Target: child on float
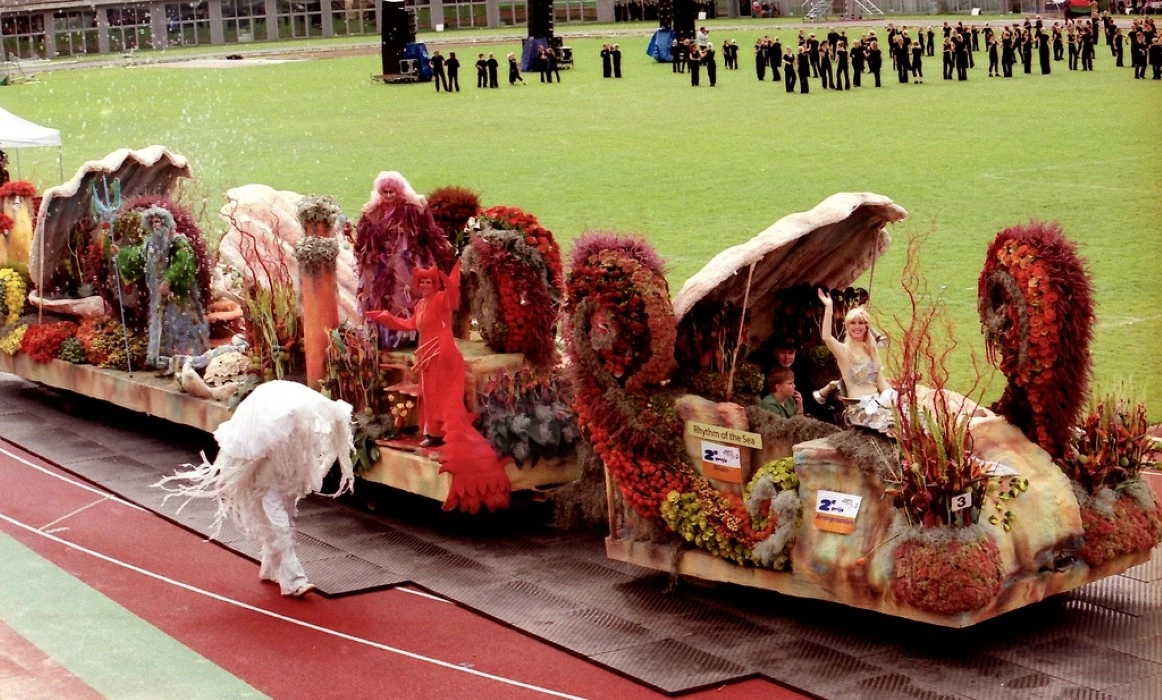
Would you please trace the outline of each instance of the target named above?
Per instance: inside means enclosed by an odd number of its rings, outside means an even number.
[[[847,404],[844,416],[850,424],[866,427],[885,433],[890,433],[893,421],[892,408],[897,393],[890,386],[882,371],[882,365],[870,326],[870,318],[865,308],[861,306],[851,309],[846,315],[844,321],[844,341],[839,341],[832,335],[833,302],[828,293],[820,288],[818,295],[825,308],[821,332],[824,342],[835,358],[840,369],[845,393],[844,399]]]
[[[783,418],[790,418],[794,416],[803,414],[803,399],[801,394],[796,390],[794,374],[791,369],[784,367],[777,367],[767,375],[767,386],[770,393],[761,400],[760,407],[773,413]]]

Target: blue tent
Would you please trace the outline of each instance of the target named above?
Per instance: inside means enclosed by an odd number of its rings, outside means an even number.
[[[540,68],[538,55],[541,49],[550,50],[549,42],[548,38],[542,37],[530,37],[524,41],[521,64],[521,68],[522,72],[539,72]]]
[[[652,36],[646,51],[647,55],[659,62],[672,62],[673,59],[671,50],[674,38],[674,32],[670,29],[659,28]]]

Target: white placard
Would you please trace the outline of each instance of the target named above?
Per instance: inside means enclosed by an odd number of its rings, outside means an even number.
[[[862,500],[862,496],[825,490],[818,490],[817,495],[814,522],[816,529],[841,534],[852,534],[855,530],[855,524]]]
[[[741,452],[737,447],[729,446],[703,440],[701,444],[702,457],[703,461],[720,466],[734,468],[741,468]]]
[[[954,497],[951,502],[950,509],[953,513],[971,507],[972,503],[972,491],[968,491]]]

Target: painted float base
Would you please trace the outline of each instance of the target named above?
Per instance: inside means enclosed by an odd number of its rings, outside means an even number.
[[[956,628],[968,627],[1052,596],[1119,573],[1150,560],[1152,551],[1126,555],[1093,569],[1080,561],[1066,570],[1020,577],[1009,581],[993,604],[982,609],[953,616],[934,615],[896,602],[890,596],[869,594],[856,599],[829,589],[817,582],[794,573],[740,566],[701,551],[678,545],[631,541],[608,537],[606,541],[607,558],[639,566],[699,579],[764,589],[795,597],[823,600],[935,625]]]
[[[23,353],[12,356],[0,352],[0,372],[11,373],[33,382],[108,402],[123,408],[211,432],[231,417],[231,411],[224,403],[195,397],[182,391],[171,377],[158,377],[153,370],[136,371],[132,373],[102,369],[89,365],[78,365],[59,360],[39,364]]]
[[[451,486],[451,475],[439,473],[440,464],[437,460],[439,449],[423,449],[403,441],[380,441],[380,457],[373,466],[359,474],[359,478],[443,502],[447,499]],[[505,468],[513,492],[540,490],[578,480],[582,474],[580,462],[575,455],[566,458],[543,459],[532,465],[519,466],[510,462]]]

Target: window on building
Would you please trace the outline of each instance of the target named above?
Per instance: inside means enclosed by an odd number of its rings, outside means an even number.
[[[320,0],[278,0],[277,7],[278,34],[280,38],[299,38],[318,37],[322,36],[322,10]]]
[[[4,60],[17,59],[45,58],[45,38],[44,15],[40,13],[30,14],[17,14],[5,13],[0,21],[0,31],[2,31]]]

